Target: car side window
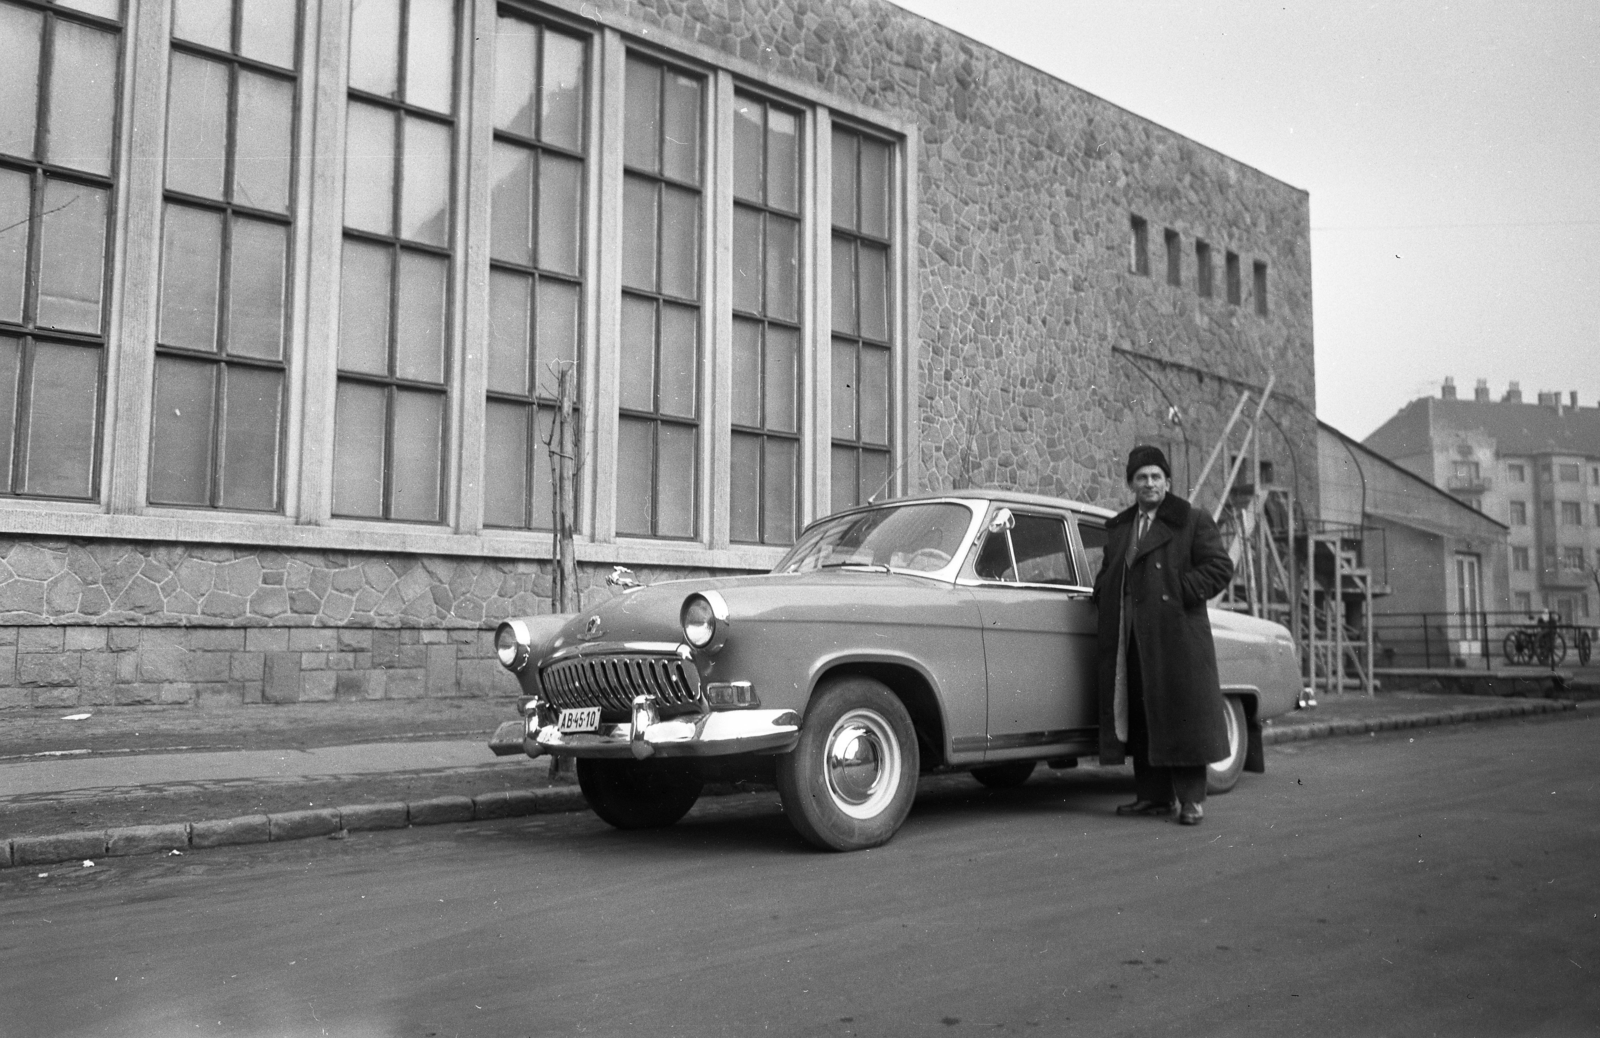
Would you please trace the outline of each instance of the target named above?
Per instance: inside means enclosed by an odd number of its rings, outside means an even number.
[[[1084,549],[1086,564],[1086,583],[1093,581],[1101,569],[1105,548],[1108,541],[1108,534],[1103,523],[1090,520],[1080,515],[1077,519],[1077,529]]]
[[[1058,517],[1019,514],[1015,514],[1013,529],[991,532],[987,536],[975,564],[975,574],[982,579],[1067,586],[1076,583],[1064,522]]]

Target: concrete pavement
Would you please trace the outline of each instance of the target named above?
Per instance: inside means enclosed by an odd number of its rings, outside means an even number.
[[[582,798],[570,784],[551,782],[545,762],[490,756],[485,744],[497,721],[515,716],[511,701],[476,701],[446,704],[431,701],[248,707],[216,712],[105,709],[87,716],[0,715],[0,867],[46,865],[138,853],[180,853],[188,848],[345,834],[349,831],[581,809]],[[1324,697],[1319,705],[1272,720],[1264,735],[1266,744],[1446,724],[1477,722],[1573,710],[1572,700],[1391,693]],[[84,814],[88,825],[71,824]]]

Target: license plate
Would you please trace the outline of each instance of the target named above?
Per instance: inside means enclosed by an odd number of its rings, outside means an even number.
[[[558,719],[558,731],[565,733],[573,733],[595,731],[600,725],[600,709],[597,705],[591,707],[562,709]]]

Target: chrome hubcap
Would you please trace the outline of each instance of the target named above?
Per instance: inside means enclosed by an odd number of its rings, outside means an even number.
[[[828,791],[837,808],[849,816],[860,819],[872,818],[881,812],[894,794],[900,779],[902,764],[900,748],[885,718],[871,710],[857,709],[847,713],[836,722],[829,734],[826,745],[826,775]]]

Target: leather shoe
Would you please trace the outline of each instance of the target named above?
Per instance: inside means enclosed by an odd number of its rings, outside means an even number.
[[[1116,815],[1121,816],[1158,816],[1170,814],[1174,808],[1170,802],[1160,802],[1143,799],[1137,799],[1131,803],[1120,805],[1116,808]]]
[[[1178,824],[1192,826],[1200,824],[1203,818],[1203,808],[1200,804],[1184,802],[1180,807],[1177,819]]]

